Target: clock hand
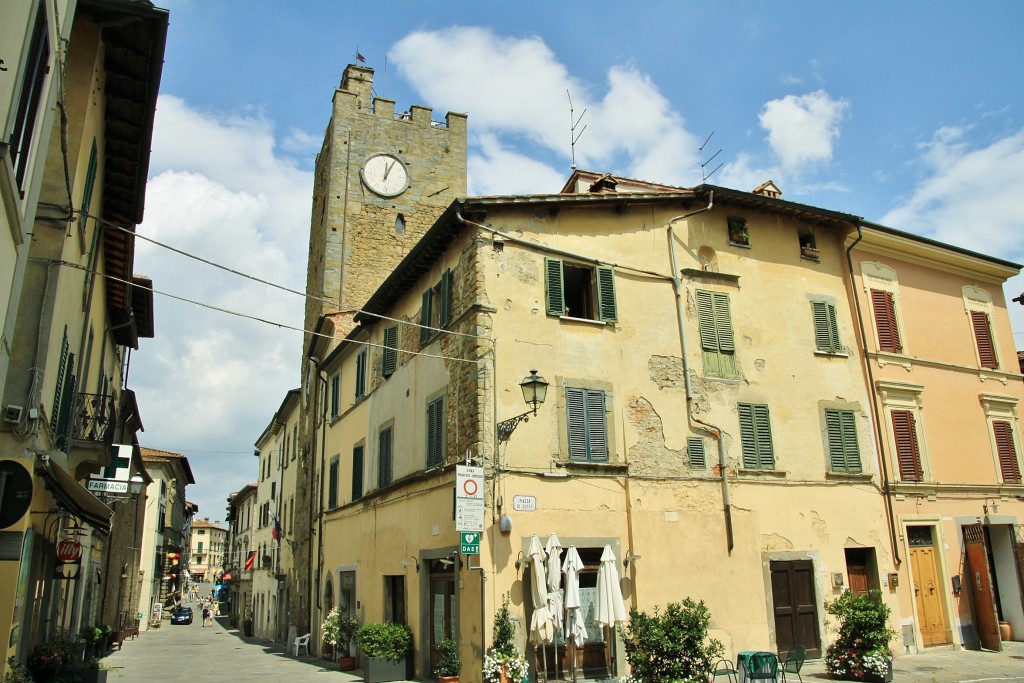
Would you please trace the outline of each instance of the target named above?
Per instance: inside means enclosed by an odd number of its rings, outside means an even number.
[[[395,163],[393,160],[391,163],[386,166],[383,176],[383,180],[385,180],[386,181],[389,174],[391,170]]]

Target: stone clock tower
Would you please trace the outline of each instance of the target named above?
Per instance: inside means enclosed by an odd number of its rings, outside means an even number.
[[[349,64],[333,97],[333,112],[316,165],[307,272],[307,293],[331,302],[306,301],[304,348],[309,348],[309,330],[315,329],[320,315],[361,307],[453,200],[467,193],[466,115],[448,113],[443,122],[432,120],[432,109],[414,105],[409,112],[396,114],[395,101],[373,96],[373,69]],[[341,314],[335,318],[336,339],[350,329],[351,315]]]

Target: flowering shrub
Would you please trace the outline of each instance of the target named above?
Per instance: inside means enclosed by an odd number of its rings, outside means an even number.
[[[517,683],[527,678],[529,671],[529,666],[523,655],[511,655],[492,652],[485,655],[483,669],[483,679],[485,683],[500,683],[500,674],[504,668],[510,680]]]
[[[825,661],[829,673],[838,678],[845,680],[863,680],[882,679],[886,676],[892,656],[888,650],[877,651],[863,651],[859,650],[834,648],[830,646],[827,650]]]
[[[51,638],[38,644],[34,649],[28,660],[28,668],[34,671],[53,670],[61,670],[70,666],[74,653],[77,640],[69,633],[62,629],[58,629]]]
[[[888,672],[892,656],[888,644],[897,633],[888,626],[890,611],[887,605],[882,601],[880,591],[874,590],[865,595],[859,595],[848,591],[831,603],[825,605],[829,614],[839,619],[837,639],[826,649],[825,657],[826,667],[834,677],[847,680],[883,680]]]

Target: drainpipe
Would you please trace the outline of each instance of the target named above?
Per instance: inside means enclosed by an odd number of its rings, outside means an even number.
[[[862,309],[856,284],[852,259],[852,251],[863,238],[862,226],[859,219],[856,224],[857,238],[846,250],[847,263],[851,279],[851,290],[856,310],[860,338],[864,356],[864,365],[868,378],[868,387],[872,405],[877,419],[873,420],[882,474],[883,493],[894,564],[898,568],[901,562],[892,502],[892,494],[885,450],[885,439],[881,427],[884,411],[879,411],[877,392],[870,359],[867,352],[868,348]]]
[[[687,408],[688,415],[691,422],[712,436],[717,441],[721,478],[724,516],[727,538],[727,547],[730,554],[734,547],[734,538],[731,514],[731,498],[727,467],[727,455],[721,428],[699,419],[693,411],[693,392],[688,359],[688,350],[685,329],[685,306],[684,293],[677,260],[673,227],[674,223],[711,210],[713,206],[713,190],[709,190],[709,204],[703,208],[669,219],[667,233],[673,286],[676,299],[677,322],[682,358]]]

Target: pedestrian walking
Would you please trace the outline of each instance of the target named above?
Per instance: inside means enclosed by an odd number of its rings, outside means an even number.
[[[212,618],[210,609],[208,607],[204,607],[202,612],[203,620],[203,627],[212,626]]]

